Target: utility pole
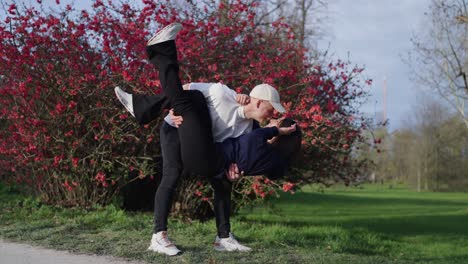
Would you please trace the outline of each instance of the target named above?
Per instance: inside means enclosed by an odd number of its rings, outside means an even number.
[[[387,79],[385,75],[383,85],[383,122],[386,123],[387,117]]]

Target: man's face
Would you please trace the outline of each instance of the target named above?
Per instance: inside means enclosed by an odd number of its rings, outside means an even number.
[[[269,119],[273,116],[274,112],[274,109],[270,102],[264,100],[260,100],[258,105],[257,108],[257,121],[261,122],[261,123]]]

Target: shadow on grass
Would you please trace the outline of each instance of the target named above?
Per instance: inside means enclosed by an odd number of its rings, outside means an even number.
[[[400,198],[372,197],[354,196],[343,194],[331,194],[309,193],[305,193],[301,192],[293,195],[282,195],[280,200],[274,201],[280,204],[287,204],[293,202],[299,205],[306,205],[308,206],[320,204],[328,205],[334,208],[336,207],[345,206],[350,208],[350,205],[362,205],[366,207],[370,205],[389,206],[397,208],[400,206],[425,206],[423,207],[432,206],[464,206],[468,208],[468,200],[465,202],[437,200],[422,196],[419,198]]]
[[[243,219],[243,221],[268,225],[282,225],[294,228],[300,228],[313,226],[328,226],[332,227],[337,226],[347,229],[360,228],[364,228],[370,231],[395,237],[399,235],[405,236],[410,235],[428,235],[449,236],[456,235],[468,237],[468,214],[466,215],[435,215],[413,216],[406,216],[383,218],[373,218],[365,219],[363,218],[351,220],[335,220],[327,222],[317,221],[313,223],[307,221],[295,220],[293,216],[288,216],[290,217],[287,221],[262,219],[260,220],[247,220]]]
[[[273,214],[280,216],[281,221],[274,217],[270,220],[261,218],[262,222],[273,224],[282,224],[297,227],[315,225],[338,225],[348,227],[364,227],[380,233],[403,234],[442,234],[453,233],[458,234],[462,233],[468,235],[468,202],[447,201],[428,199],[400,198],[360,197],[331,194],[299,193],[295,195],[288,195],[276,201],[272,201],[274,208]],[[289,220],[285,222],[283,216],[287,216]],[[466,210],[462,213],[456,211]]]

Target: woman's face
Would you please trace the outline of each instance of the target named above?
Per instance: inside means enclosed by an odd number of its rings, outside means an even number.
[[[281,119],[271,119],[269,123],[265,126],[268,127],[272,127],[274,126],[279,127],[280,123],[284,118],[279,118]],[[266,141],[270,144],[272,144],[277,141],[277,140],[279,136],[276,136],[274,137],[269,140]]]
[[[283,118],[279,119],[271,119],[270,121],[266,126],[266,127],[270,127],[277,126],[278,127],[280,122]]]

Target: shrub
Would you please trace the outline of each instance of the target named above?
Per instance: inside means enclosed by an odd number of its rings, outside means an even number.
[[[183,82],[223,82],[238,92],[246,93],[257,84],[267,82],[278,88],[290,116],[298,121],[304,133],[304,156],[302,164],[283,181],[272,182],[260,177],[246,178],[236,184],[235,202],[239,207],[258,199],[264,199],[280,190],[291,191],[304,184],[314,182],[329,183],[340,180],[351,183],[358,174],[361,164],[355,163],[350,152],[354,142],[361,140],[360,131],[366,125],[356,108],[360,99],[365,97],[365,86],[371,82],[360,77],[362,70],[342,61],[324,63],[307,57],[308,51],[298,43],[289,26],[280,20],[259,27],[256,14],[260,7],[242,0],[234,1],[228,6],[223,4],[206,6],[189,2],[182,6],[164,2],[143,0],[140,5],[129,5],[130,1],[117,4],[98,0],[93,3],[92,10],[76,10],[73,6],[57,4],[58,11],[46,11],[40,8],[2,1],[9,8],[0,26],[1,51],[0,64],[1,74],[0,91],[2,107],[0,114],[7,129],[2,130],[0,140],[0,165],[9,180],[24,184],[48,203],[89,207],[96,203],[107,204],[128,181],[129,171],[135,171],[142,177],[159,173],[152,159],[160,155],[157,129],[160,119],[140,128],[116,101],[113,90],[116,85],[124,85],[136,93],[160,93],[157,73],[145,60],[145,40],[159,28],[174,21],[180,21],[184,27],[177,37]],[[205,182],[188,178],[179,185],[179,191],[191,196],[179,196],[174,209],[182,215],[195,216],[194,208],[199,208],[197,218],[201,218],[209,212],[211,190]]]

